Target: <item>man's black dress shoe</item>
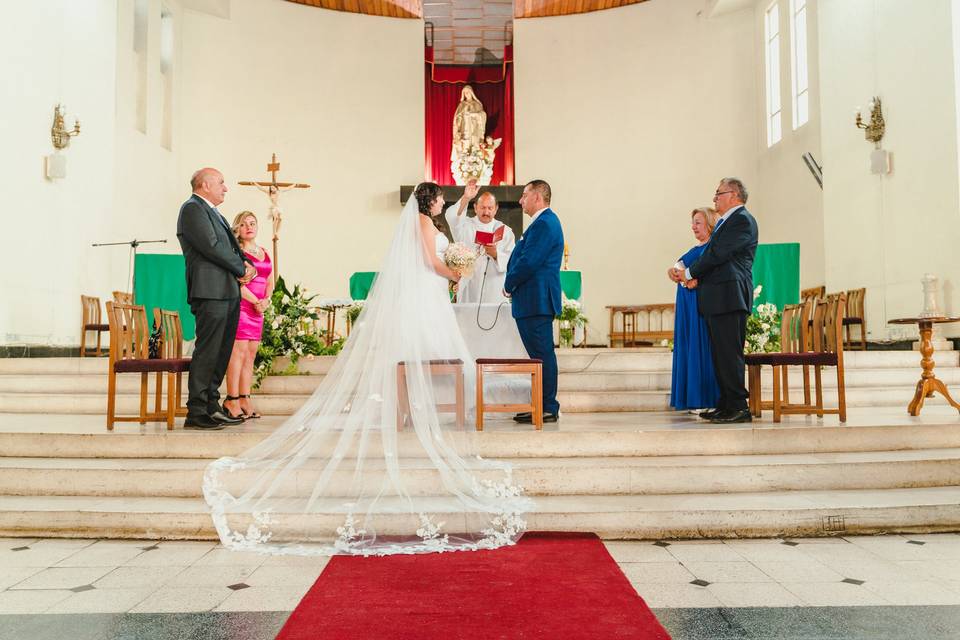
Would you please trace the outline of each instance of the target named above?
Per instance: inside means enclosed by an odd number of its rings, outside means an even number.
[[[543,416],[543,423],[552,423],[557,422],[559,418],[558,414],[545,413]],[[514,417],[514,420],[520,423],[525,424],[532,424],[533,422],[531,414],[526,414],[526,416],[522,418],[518,416]]]
[[[218,410],[208,415],[212,420],[225,425],[234,425],[242,423],[244,419],[239,417],[235,418],[227,416],[223,411]]]
[[[222,430],[226,425],[218,422],[209,416],[205,415],[188,415],[185,420],[184,424],[184,428],[190,430]]]
[[[698,414],[699,418],[711,420],[723,411],[720,409],[715,408],[713,409],[709,409],[702,411]]]
[[[752,422],[752,415],[749,409],[743,409],[741,410],[733,410],[721,412],[711,419],[710,422],[716,424],[723,424],[746,423]]]
[[[513,420],[523,423],[524,422],[531,422],[531,412],[523,412],[516,414],[513,418]]]

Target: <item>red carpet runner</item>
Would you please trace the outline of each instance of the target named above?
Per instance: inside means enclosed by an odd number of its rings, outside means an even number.
[[[334,557],[283,626],[278,640],[355,639],[368,640],[395,639],[439,640],[508,639],[613,639],[670,640],[668,635],[594,534],[527,533],[516,546],[491,551],[376,557]]]

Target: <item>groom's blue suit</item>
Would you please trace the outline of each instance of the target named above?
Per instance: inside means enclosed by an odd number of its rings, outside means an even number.
[[[516,320],[522,341],[530,357],[541,359],[543,363],[543,409],[545,413],[558,414],[559,404],[556,399],[558,370],[553,339],[553,320],[561,311],[561,291],[559,273],[564,251],[564,241],[562,227],[556,214],[548,207],[532,222],[516,245],[509,261],[504,286],[505,291],[511,295],[513,316]]]

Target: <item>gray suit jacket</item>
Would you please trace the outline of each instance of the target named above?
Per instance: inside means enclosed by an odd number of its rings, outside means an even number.
[[[181,206],[177,224],[177,234],[185,260],[188,302],[197,299],[233,299],[239,297],[240,291],[237,279],[245,274],[245,258],[225,219],[198,196],[194,195]]]

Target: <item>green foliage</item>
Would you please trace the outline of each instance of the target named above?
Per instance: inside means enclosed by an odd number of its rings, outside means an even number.
[[[258,387],[263,379],[271,373],[276,358],[289,357],[290,365],[279,374],[284,375],[292,375],[297,373],[297,363],[301,357],[315,355],[337,355],[344,344],[341,338],[327,347],[323,338],[323,332],[317,328],[318,315],[309,305],[315,296],[307,296],[306,291],[298,283],[291,292],[281,276],[277,282],[271,298],[271,304],[264,313],[264,323],[262,339],[256,356],[254,374],[254,386]]]

